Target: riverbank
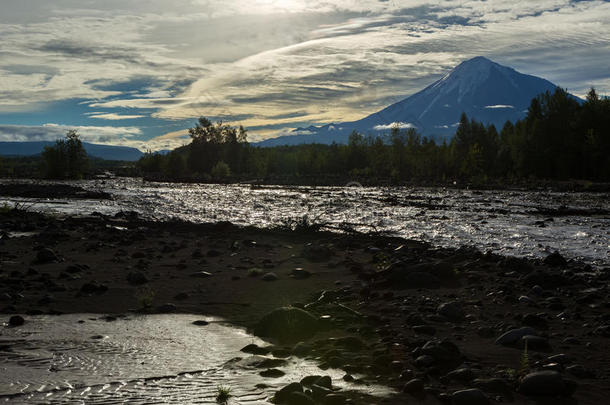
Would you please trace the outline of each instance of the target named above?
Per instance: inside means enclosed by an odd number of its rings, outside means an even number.
[[[265,315],[279,307],[303,308],[316,319],[315,335],[300,344],[269,339],[275,345],[261,351],[282,355],[292,354],[316,359],[322,367],[342,368],[346,375],[391,386],[401,392],[386,403],[436,403],[449,401],[457,390],[475,389],[453,399],[454,403],[483,403],[482,395],[487,402],[593,404],[604,403],[610,386],[610,353],[605,349],[610,333],[607,283],[610,270],[596,270],[553,254],[542,260],[515,259],[468,249],[440,249],[421,242],[375,235],[349,235],[309,231],[267,230],[224,223],[152,222],[125,211],[114,216],[56,217],[16,210],[0,213],[0,308],[7,322],[12,314],[20,314],[27,321],[29,314],[98,313],[114,317],[127,312],[160,313],[187,313],[221,316],[233,323],[254,329]],[[519,375],[541,370],[549,373],[530,376],[530,385],[519,384]],[[531,396],[552,386],[551,395]]]
[[[348,187],[357,185],[365,187],[438,187],[454,189],[532,191],[577,192],[600,193],[610,192],[610,183],[604,182],[595,182],[587,180],[569,180],[523,179],[488,178],[474,179],[449,179],[444,181],[420,178],[407,181],[403,180],[397,181],[387,177],[378,177],[340,176],[328,174],[323,174],[315,176],[270,176],[263,178],[256,178],[235,176],[222,180],[194,176],[174,178],[161,175],[144,175],[144,180],[154,182],[160,182],[202,184],[249,184],[253,186],[344,187]]]
[[[538,179],[534,178],[522,179],[487,178],[475,179],[449,179],[445,181],[426,179],[416,179],[396,181],[386,177],[379,177],[339,176],[330,174],[311,176],[281,176],[277,175],[259,178],[236,176],[221,180],[208,177],[195,176],[172,177],[161,175],[148,174],[142,177],[144,181],[156,183],[216,184],[250,185],[254,187],[263,186],[325,187],[352,187],[356,186],[371,187],[419,187],[480,190],[544,191],[563,192],[598,193],[610,193],[610,183],[590,181],[585,179],[557,180]],[[28,174],[18,177],[12,176],[0,178],[0,188],[11,185],[3,195],[11,195],[25,197],[29,197],[33,191],[27,189],[38,181],[47,184],[50,180]],[[110,167],[106,170],[100,170],[89,176],[88,179],[98,179],[120,177],[137,179],[141,177],[136,170],[129,171],[122,167]],[[50,198],[50,194],[36,193],[45,197]],[[49,188],[46,192],[51,194],[56,191]],[[81,198],[77,193],[76,198]],[[24,181],[25,176],[28,180]]]

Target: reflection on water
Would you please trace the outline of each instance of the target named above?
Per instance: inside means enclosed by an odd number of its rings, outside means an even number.
[[[88,214],[94,211],[111,214],[121,210],[134,210],[153,218],[164,219],[173,216],[196,222],[227,221],[243,225],[272,226],[307,216],[310,220],[323,222],[336,227],[348,224],[358,229],[388,231],[400,236],[428,241],[436,245],[454,247],[469,245],[503,254],[541,257],[556,250],[569,257],[578,258],[592,264],[607,264],[610,258],[610,194],[503,191],[477,191],[434,188],[407,188],[279,187],[252,187],[248,185],[198,185],[143,182],[137,179],[100,180],[79,182],[85,188],[107,191],[115,195],[115,201],[37,201],[34,208]],[[560,208],[573,209],[570,215],[553,214]]]
[[[265,344],[259,339],[248,334],[244,330],[224,325],[217,320],[204,327],[192,325],[193,321],[202,318],[192,315],[160,315],[132,316],[111,321],[95,315],[75,314],[71,315],[31,317],[24,326],[17,328],[2,328],[0,336],[0,402],[60,404],[73,403],[215,403],[218,385],[230,386],[234,403],[265,403],[278,389],[307,375],[323,373],[332,377],[334,385],[365,391],[378,396],[390,393],[389,389],[379,386],[347,385],[340,379],[344,373],[338,370],[321,371],[313,362],[290,357],[286,365],[279,367],[287,375],[277,378],[262,378],[252,363],[251,356],[240,352],[241,348],[250,343]],[[236,356],[244,357],[243,361],[235,361]],[[263,382],[267,387],[257,386]]]

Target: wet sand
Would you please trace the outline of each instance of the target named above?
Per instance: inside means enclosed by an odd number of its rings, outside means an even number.
[[[607,281],[610,271],[567,261],[557,254],[542,260],[513,259],[469,249],[439,249],[421,242],[371,235],[343,235],[319,232],[297,232],[237,227],[229,223],[197,224],[178,222],[149,222],[126,212],[113,217],[99,215],[87,217],[49,217],[31,212],[11,211],[0,214],[0,308],[6,323],[13,313],[25,317],[43,314],[76,313],[119,314],[132,313],[181,313],[220,316],[237,325],[253,328],[263,315],[276,308],[291,305],[305,309],[325,324],[325,328],[302,345],[275,344],[274,349],[314,359],[323,368],[340,368],[347,374],[364,374],[370,380],[407,392],[382,401],[386,403],[465,403],[454,392],[475,387],[489,402],[591,404],[604,404],[610,389],[610,352],[606,350],[610,329]],[[528,342],[528,367],[522,374],[539,370],[557,370],[565,393],[558,389],[552,395],[534,396],[518,391],[524,351],[519,338],[507,346],[494,343],[504,332],[530,326]],[[547,359],[560,353],[566,356]]]

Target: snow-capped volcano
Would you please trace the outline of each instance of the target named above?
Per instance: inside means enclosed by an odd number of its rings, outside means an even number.
[[[266,146],[285,144],[346,142],[349,135],[354,130],[366,134],[374,134],[386,131],[394,125],[404,128],[416,128],[419,133],[426,136],[445,137],[454,133],[461,114],[465,112],[470,117],[487,124],[495,124],[499,131],[507,120],[514,121],[524,117],[532,98],[546,91],[554,91],[556,85],[544,79],[520,73],[513,69],[496,63],[484,57],[479,56],[463,62],[446,75],[419,92],[382,110],[357,121],[307,128],[294,130],[298,133],[309,132],[310,135],[284,136],[264,141],[259,144]]]

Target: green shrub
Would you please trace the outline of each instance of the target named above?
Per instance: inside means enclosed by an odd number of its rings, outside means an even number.
[[[218,387],[217,385],[217,392],[216,401],[220,403],[226,403],[227,401],[231,396],[230,391],[231,393],[231,388],[228,386],[219,385]]]
[[[225,162],[221,161],[220,161],[212,168],[211,175],[214,180],[226,180],[231,176],[231,172],[230,168]]]
[[[55,145],[45,147],[42,155],[44,172],[46,177],[56,179],[78,179],[82,178],[86,171],[89,165],[87,154],[76,130],[69,130],[66,134],[66,138],[57,140]]]
[[[527,340],[525,340],[525,343],[523,352],[521,356],[520,367],[521,365],[520,374],[522,378],[529,374],[530,370],[530,364],[528,350],[527,344]]]
[[[139,304],[141,309],[151,308],[155,295],[155,291],[150,288],[151,287],[146,286],[139,288],[136,292],[135,297]]]

